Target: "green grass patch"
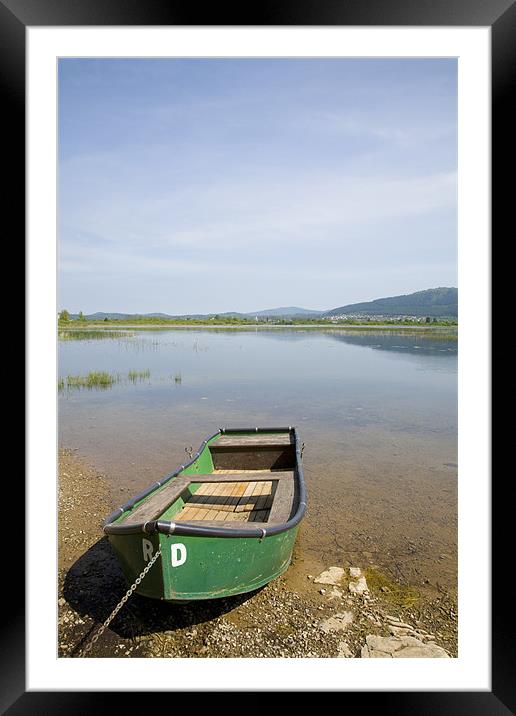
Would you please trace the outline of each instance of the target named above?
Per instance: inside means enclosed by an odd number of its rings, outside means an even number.
[[[91,371],[85,376],[75,375],[68,375],[66,379],[66,386],[69,388],[106,388],[110,387],[119,380],[118,374],[113,374],[102,371]]]
[[[392,581],[383,573],[376,568],[370,567],[363,572],[366,578],[367,584],[371,592],[375,593],[384,600],[396,606],[403,607],[410,607],[417,603],[421,597],[419,590],[410,586],[405,586]]]
[[[69,375],[65,378],[62,377],[58,379],[58,390],[62,391],[66,389],[80,389],[84,388],[93,389],[93,388],[106,389],[123,380],[123,376],[118,373],[111,373],[103,371],[91,371],[86,375]],[[149,379],[151,374],[149,369],[138,371],[132,370],[127,373],[127,379],[134,384],[139,381]]]

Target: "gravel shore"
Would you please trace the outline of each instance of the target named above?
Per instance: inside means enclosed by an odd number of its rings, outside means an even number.
[[[292,570],[257,591],[231,598],[177,605],[160,602],[133,595],[87,653],[84,649],[124,594],[128,587],[101,526],[104,519],[114,508],[112,497],[104,477],[83,461],[75,451],[62,449],[59,454],[59,503],[58,656],[63,657],[279,657],[393,657],[457,657],[457,609],[455,596],[446,591],[424,596],[407,585],[394,584],[375,570],[328,565],[329,569],[320,575],[292,576]]]

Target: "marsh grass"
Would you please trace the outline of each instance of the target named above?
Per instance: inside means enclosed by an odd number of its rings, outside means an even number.
[[[121,379],[118,374],[113,374],[102,371],[90,371],[86,376],[74,375],[68,375],[66,379],[66,388],[100,388],[105,389],[110,387]]]
[[[141,381],[150,378],[150,369],[140,371],[132,370],[128,372],[128,378],[131,382],[136,383],[137,381]]]
[[[79,375],[69,375],[65,378],[58,378],[58,391],[62,391],[66,389],[79,389],[83,388],[92,389],[94,388],[105,389],[112,387],[115,383],[120,383],[123,379],[119,373],[110,373],[103,371],[90,371],[87,375],[83,376]],[[127,379],[134,384],[138,381],[149,379],[151,374],[149,369],[138,371],[132,370],[127,373]]]
[[[135,335],[134,332],[106,330],[72,330],[59,330],[58,335],[58,339],[61,341],[81,341],[111,339],[117,339],[130,337]]]

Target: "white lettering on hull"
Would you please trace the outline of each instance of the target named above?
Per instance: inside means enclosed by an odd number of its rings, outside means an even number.
[[[187,551],[185,545],[181,543],[176,543],[171,545],[171,559],[172,567],[177,567],[182,565],[186,562],[187,556]]]
[[[148,562],[152,558],[153,550],[153,546],[151,541],[147,539],[143,538],[145,539],[142,539],[142,545],[143,555],[144,561]]]

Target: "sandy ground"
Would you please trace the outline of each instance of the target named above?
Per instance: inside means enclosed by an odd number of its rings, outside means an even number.
[[[368,591],[362,594],[350,593],[348,571],[337,586],[317,583],[315,575],[307,574],[306,563],[296,547],[292,564],[286,573],[262,589],[237,597],[178,605],[158,602],[134,594],[88,652],[83,651],[128,588],[115,556],[102,530],[102,521],[116,506],[105,478],[82,460],[75,451],[62,449],[59,455],[59,511],[58,640],[60,657],[348,657],[364,656],[365,643],[378,644],[378,638],[414,640],[431,647],[434,643],[452,657],[457,656],[457,613],[456,596],[445,589],[427,593],[408,584],[394,583],[378,571],[364,570]]]

